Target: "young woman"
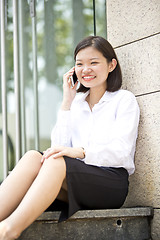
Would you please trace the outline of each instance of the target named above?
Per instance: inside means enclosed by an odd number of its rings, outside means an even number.
[[[51,148],[47,149],[43,154],[37,151],[28,151],[22,158],[11,173],[4,181],[0,187],[0,240],[5,240],[16,239],[21,233],[27,227],[44,211],[58,199],[66,203],[67,208],[62,211],[59,221],[67,220],[72,214],[81,209],[121,208],[126,198],[128,191],[128,176],[133,173],[135,169],[134,162],[134,156],[139,120],[139,108],[136,100],[134,96],[131,92],[125,90],[121,90],[122,79],[120,67],[115,53],[111,45],[104,38],[96,36],[91,36],[81,41],[77,46],[75,50],[75,66],[66,73],[63,77],[63,101],[58,116],[57,122],[52,132],[51,140],[52,140]],[[75,71],[78,80],[73,86],[71,79]],[[77,94],[78,81],[80,84]]]

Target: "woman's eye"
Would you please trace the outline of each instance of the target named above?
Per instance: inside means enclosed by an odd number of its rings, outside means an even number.
[[[77,63],[76,65],[78,66],[82,66],[82,63]]]
[[[98,62],[91,62],[92,65],[98,64]]]

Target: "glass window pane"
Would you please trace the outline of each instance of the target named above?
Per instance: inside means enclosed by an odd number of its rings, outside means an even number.
[[[14,89],[13,68],[13,23],[12,18],[13,20],[12,9],[12,1],[8,0],[8,5],[7,3],[5,10],[6,8],[5,14],[7,15],[6,18],[6,27],[5,31],[6,37],[5,41],[6,49],[6,55],[5,53],[6,59],[6,70],[7,90],[7,108],[8,128],[8,137],[7,135],[8,141],[8,164],[9,172],[14,167],[15,161],[15,150],[14,152],[15,146],[15,141],[14,143],[15,135],[15,108]],[[2,180],[3,176],[3,154],[2,133],[2,106],[0,102],[0,154],[0,181]]]
[[[93,4],[92,0],[82,1],[84,0],[66,0],[58,1],[47,1],[43,2],[39,1],[37,4],[37,26],[38,48],[38,58],[39,90],[39,110],[40,132],[40,149],[42,150],[50,146],[50,136],[52,128],[55,124],[57,112],[59,108],[62,98],[62,80],[63,74],[67,71],[74,65],[73,52],[76,44],[83,38],[94,33],[93,16]]]
[[[106,0],[95,0],[95,9],[96,25],[96,35],[102,36],[102,37],[106,38],[107,36],[107,32],[106,15]]]
[[[15,128],[15,102],[14,83],[13,64],[13,18],[12,5],[12,1],[10,0],[8,1],[7,10],[7,20],[6,39],[6,67],[7,87],[7,102],[8,122],[8,162],[9,172],[14,167],[15,161],[15,150],[14,152],[15,146],[15,133],[16,135]]]
[[[39,113],[40,135],[40,150],[43,150],[50,146],[50,136],[52,128],[56,121],[56,115],[62,100],[62,82],[63,74],[71,68],[74,64],[73,55],[73,51],[77,43],[86,36],[94,34],[93,0],[40,0],[36,2],[37,37],[37,52],[38,74]],[[34,114],[35,110],[33,84],[33,66],[32,31],[32,19],[30,15],[30,8],[29,6],[30,0],[26,1],[20,0],[18,7],[18,16],[20,20],[19,25],[19,62],[21,90],[21,110],[24,110],[23,115],[21,112],[21,131],[22,153],[26,150],[35,148],[35,137]],[[9,169],[10,171],[15,163],[15,110],[15,102],[13,60],[13,11],[12,0],[7,1],[6,55],[7,89],[8,123],[9,159]],[[95,0],[96,33],[106,38],[106,21],[105,0]],[[2,178],[2,107],[0,102],[0,181]],[[23,125],[24,131],[22,129]]]
[[[32,56],[33,58],[32,49],[32,20],[30,16],[30,10],[29,6],[28,1],[23,1],[21,0],[21,7],[19,4],[19,18],[21,17],[19,24],[19,30],[20,32],[19,37],[19,41],[20,63],[20,71],[21,93],[21,99],[24,97],[24,101],[25,107],[24,105],[25,110],[22,117],[21,121],[25,121],[20,125],[24,124],[24,126],[26,134],[25,135],[22,131],[21,137],[22,135],[22,143],[26,149],[25,150],[33,149],[35,144],[34,123],[34,104],[33,83],[33,63]],[[24,90],[24,96],[23,95],[22,96]],[[23,87],[22,89],[22,85],[23,83]],[[21,106],[22,110],[23,106]],[[22,118],[25,117],[25,119]]]

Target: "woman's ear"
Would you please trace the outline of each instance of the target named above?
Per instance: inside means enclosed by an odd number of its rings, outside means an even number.
[[[117,64],[117,60],[113,58],[111,62],[109,64],[109,72],[111,72],[116,68]]]

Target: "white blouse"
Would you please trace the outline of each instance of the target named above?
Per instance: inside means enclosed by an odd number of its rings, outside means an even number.
[[[122,167],[126,169],[130,175],[135,171],[134,157],[138,128],[140,111],[135,97],[132,93],[126,90],[119,90],[115,92],[105,92],[105,93],[97,104],[95,104],[91,111],[87,102],[85,99],[89,92],[83,93],[78,93],[72,103],[70,111],[59,110],[57,122],[52,131],[51,138],[51,146],[59,145],[73,147],[83,147],[86,152],[83,161],[87,164],[106,167]]]

